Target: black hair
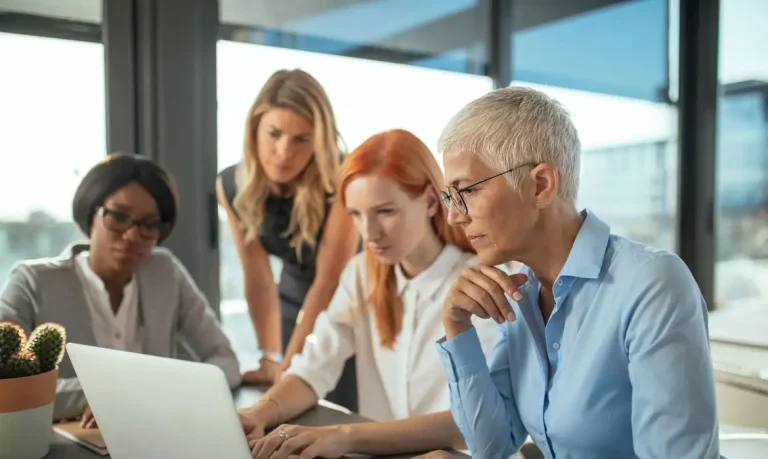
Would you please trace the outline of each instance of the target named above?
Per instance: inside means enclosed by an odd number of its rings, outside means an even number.
[[[160,212],[160,218],[166,227],[159,239],[158,243],[170,235],[176,221],[178,206],[178,195],[173,177],[161,167],[148,158],[137,154],[114,153],[108,156],[89,170],[80,183],[75,193],[72,205],[73,219],[85,235],[90,236],[93,219],[97,208],[103,204],[106,198],[119,189],[133,182],[139,183],[155,200]]]

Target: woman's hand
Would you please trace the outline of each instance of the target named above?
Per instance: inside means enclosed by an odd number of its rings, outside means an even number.
[[[80,426],[85,429],[94,429],[98,428],[95,418],[89,406],[86,407],[81,416],[77,418],[80,422]]]
[[[266,423],[259,415],[254,406],[249,408],[241,409],[238,413],[240,422],[242,426],[247,439],[250,444],[264,437],[264,434]]]
[[[458,456],[453,455],[442,450],[436,450],[438,451],[433,451],[423,455],[418,456],[414,459],[458,459]]]
[[[513,321],[517,318],[509,302],[505,297],[505,293],[515,301],[519,301],[523,298],[518,288],[528,280],[525,274],[508,275],[503,271],[497,268],[483,265],[477,265],[465,270],[454,283],[445,302],[443,312],[443,322],[447,338],[451,338],[465,331],[471,327],[471,316],[475,315],[483,319],[490,318],[500,324],[506,321]]]
[[[290,454],[298,454],[299,459],[328,458],[337,458],[350,453],[350,440],[347,431],[341,426],[310,427],[291,425],[281,425],[262,439],[251,443],[253,458],[262,459],[287,459]]]
[[[256,370],[250,370],[243,373],[242,380],[243,384],[262,386],[271,386],[280,379],[285,369],[281,364],[269,359],[261,359],[259,368]]]

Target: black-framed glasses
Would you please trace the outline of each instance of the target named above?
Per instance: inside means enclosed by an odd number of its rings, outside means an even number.
[[[111,231],[122,234],[135,225],[138,229],[141,237],[148,240],[158,240],[164,233],[167,229],[167,224],[157,219],[146,221],[136,220],[126,213],[109,209],[105,207],[101,206],[97,208],[97,213],[102,219],[106,228]]]
[[[461,214],[466,215],[468,214],[468,208],[463,197],[464,192],[480,184],[513,171],[519,168],[529,166],[538,166],[534,163],[526,163],[514,167],[510,169],[490,177],[484,179],[467,186],[460,189],[457,188],[453,185],[448,186],[446,191],[441,192],[444,205],[449,206],[451,202]]]

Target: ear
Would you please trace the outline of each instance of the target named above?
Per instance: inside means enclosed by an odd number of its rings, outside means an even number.
[[[535,185],[534,190],[534,202],[537,208],[542,209],[551,203],[557,195],[559,187],[559,174],[556,168],[552,165],[548,163],[542,163],[533,169],[531,173]]]
[[[437,214],[439,207],[441,203],[437,193],[432,186],[427,186],[422,196],[426,199],[428,215],[430,218]]]

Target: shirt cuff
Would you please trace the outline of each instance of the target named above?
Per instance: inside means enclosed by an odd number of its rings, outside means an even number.
[[[439,340],[436,344],[437,349],[445,368],[449,382],[456,382],[476,375],[482,372],[488,372],[485,355],[483,352],[477,332],[474,325],[467,330],[449,340],[444,337]]]

